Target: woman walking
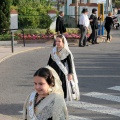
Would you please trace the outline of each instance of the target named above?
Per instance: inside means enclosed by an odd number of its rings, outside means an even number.
[[[110,34],[111,29],[113,24],[114,24],[114,22],[112,18],[112,12],[109,12],[108,16],[105,18],[105,28],[107,32],[107,42],[110,42],[111,41]]]
[[[41,68],[35,72],[34,77],[34,85],[35,91],[32,92],[28,97],[24,105],[23,114],[23,120],[68,120],[68,115],[66,106],[65,102],[62,88],[62,84],[58,75],[54,69],[49,66],[43,68]]]
[[[58,35],[56,38],[56,46],[54,47],[53,48],[51,53],[50,56],[48,63],[48,65],[52,67],[58,74],[60,78],[60,79],[62,82],[62,86],[64,93],[64,97],[66,101],[77,100],[81,99],[80,98],[79,90],[78,85],[78,81],[75,69],[74,61],[73,60],[73,56],[68,46],[68,44],[66,38],[62,35]]]

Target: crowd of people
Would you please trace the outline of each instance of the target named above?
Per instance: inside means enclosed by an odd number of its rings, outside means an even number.
[[[78,84],[78,80],[74,63],[74,58],[72,53],[69,48],[68,43],[64,35],[62,35],[62,32],[65,32],[65,28],[63,27],[61,27],[61,31],[57,31],[59,32],[55,39],[53,48],[52,48],[49,59],[48,60],[48,64],[44,67],[40,68],[35,72],[34,77],[34,88],[35,90],[29,95],[28,96],[24,104],[23,111],[23,119],[26,120],[68,120],[68,111],[66,106],[66,102],[69,101],[75,101],[80,100],[80,93]],[[58,21],[58,23],[62,21],[62,17],[60,16],[59,15],[57,23]],[[58,28],[57,28],[56,31],[60,29]]]
[[[34,74],[33,78],[34,84],[34,88],[35,90],[29,95],[28,96],[25,102],[23,110],[23,119],[26,120],[68,120],[68,113],[67,109],[66,104],[67,101],[71,101],[80,100],[80,93],[78,84],[78,80],[74,63],[74,58],[72,53],[69,48],[68,43],[64,35],[62,34],[67,31],[66,30],[64,26],[64,22],[63,19],[64,13],[61,11],[56,21],[56,29],[57,35],[55,38],[54,44],[52,49],[50,53],[50,58],[49,56],[48,62],[46,66],[38,69]],[[93,9],[90,18],[88,18],[87,13],[88,15],[88,11],[87,9],[83,9],[82,14],[79,19],[80,28],[81,32],[81,37],[79,42],[79,46],[82,47],[87,46],[87,42],[91,40],[92,40],[92,44],[98,44],[97,40],[98,20],[101,19],[101,16],[97,17],[96,15],[97,9]],[[105,19],[105,28],[107,32],[107,40],[111,40],[110,36],[110,32],[112,24],[114,23],[112,17],[111,18],[112,14],[111,11]],[[92,32],[88,39],[86,36],[88,30],[89,24],[90,24],[92,31]]]

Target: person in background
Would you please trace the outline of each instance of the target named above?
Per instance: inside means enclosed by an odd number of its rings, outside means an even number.
[[[107,32],[107,42],[110,42],[111,38],[110,37],[110,33],[112,26],[114,23],[112,16],[112,12],[109,12],[108,16],[105,18],[105,28]]]
[[[23,120],[68,120],[68,116],[67,109],[64,99],[63,91],[62,88],[62,84],[58,75],[55,71],[54,69],[49,66],[45,67],[44,67],[37,70],[34,75],[34,87],[35,91],[32,92],[28,97],[24,105],[23,112]]]
[[[102,16],[101,16],[97,18],[96,13],[97,15],[97,9],[95,8],[92,9],[92,15],[91,13],[89,20],[90,18],[90,23],[92,31],[91,35],[90,36],[87,40],[89,43],[92,38],[92,44],[100,44],[97,42],[97,38],[98,24],[98,20],[100,20]]]
[[[78,79],[76,73],[74,62],[74,59],[72,54],[68,46],[68,43],[65,37],[63,36],[65,35],[59,35],[57,36],[56,37],[56,46],[52,48],[48,62],[48,65],[52,67],[57,73],[59,75],[60,79],[62,82],[62,86],[64,93],[64,97],[66,101],[79,100],[80,98],[80,96],[78,84]]]
[[[88,9],[84,8],[82,11],[82,14],[79,19],[79,25],[81,36],[79,42],[79,47],[84,47],[89,45],[85,44],[87,43],[87,38],[86,37],[89,25],[90,21],[89,23],[88,13]]]
[[[117,14],[120,14],[120,8],[118,8]]]
[[[66,32],[66,28],[64,24],[64,18],[63,20],[64,14],[64,13],[65,12],[61,11],[60,10],[59,15],[56,20],[56,30],[55,30],[57,33],[57,35],[62,34]],[[53,48],[55,46],[55,42],[56,36],[55,34],[54,37]]]
[[[66,27],[65,29],[64,21],[63,16],[64,18],[64,13],[65,12],[61,11],[60,10],[59,15],[56,20],[56,30],[57,34],[62,34],[66,32]]]
[[[120,25],[118,18],[120,16],[116,15],[113,15],[112,17],[114,24],[113,25],[116,30],[118,30],[118,29]]]

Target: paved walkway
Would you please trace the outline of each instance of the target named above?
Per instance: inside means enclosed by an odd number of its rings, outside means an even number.
[[[26,48],[25,46],[24,48],[22,44],[15,44],[14,49],[14,53],[11,52],[11,45],[7,43],[8,44],[1,45],[0,43],[0,64],[2,62],[10,57],[14,56],[14,55],[29,51],[39,49],[46,46],[44,45],[46,44],[41,45],[43,44],[26,44]],[[21,120],[17,118],[13,118],[10,116],[8,116],[0,114],[0,120]],[[113,30],[111,34],[113,35],[116,34],[117,34],[117,36],[119,31]],[[105,38],[101,38],[100,37],[99,42],[105,42],[104,39]]]

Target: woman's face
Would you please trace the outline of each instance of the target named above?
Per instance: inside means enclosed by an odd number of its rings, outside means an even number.
[[[56,40],[56,46],[59,48],[63,48],[64,46],[64,44],[61,38],[57,37]]]
[[[39,95],[48,95],[48,90],[50,87],[46,81],[45,78],[37,76],[35,76],[34,79],[34,87],[36,91]]]

